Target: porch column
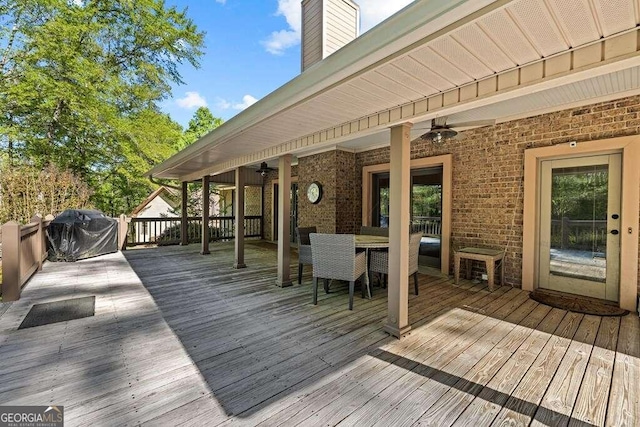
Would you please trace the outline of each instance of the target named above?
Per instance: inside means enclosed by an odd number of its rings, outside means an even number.
[[[210,204],[210,177],[211,176],[207,175],[202,178],[202,227],[201,236],[202,236],[201,243],[201,254],[205,255],[210,253],[209,248],[209,218],[210,214],[209,210]]]
[[[181,223],[181,241],[180,245],[188,245],[188,214],[187,210],[188,200],[188,182],[184,181],[182,183],[182,192]]]
[[[245,231],[244,227],[245,207],[244,193],[245,183],[244,167],[240,167],[235,170],[235,213],[235,255],[234,268],[238,269],[246,267],[244,260],[244,237]]]
[[[292,286],[290,276],[290,199],[289,195],[291,186],[291,167],[292,155],[284,155],[279,158],[279,169],[278,173],[279,177],[278,214],[278,273],[276,285],[281,287]]]
[[[410,135],[411,123],[406,123],[391,128],[390,155],[389,221],[389,234],[390,238],[389,253],[388,302],[388,318],[384,330],[399,339],[411,329],[408,323],[408,287],[410,212]]]

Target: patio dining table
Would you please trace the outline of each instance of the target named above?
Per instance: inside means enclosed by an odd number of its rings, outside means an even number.
[[[366,280],[369,285],[367,289],[368,293],[369,299],[371,299],[370,283],[369,270],[369,249],[383,249],[389,247],[389,238],[384,236],[366,235],[355,235],[355,245],[357,249],[365,249],[365,255],[367,268],[365,273],[366,277]]]

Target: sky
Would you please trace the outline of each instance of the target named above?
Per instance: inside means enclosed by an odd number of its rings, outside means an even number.
[[[187,8],[187,13],[201,31],[206,31],[204,54],[200,61],[200,69],[195,69],[189,64],[183,65],[179,69],[185,84],[173,86],[173,97],[164,101],[160,107],[184,127],[198,107],[207,106],[215,116],[227,120],[295,77],[300,73],[300,0],[168,0],[167,4],[176,6],[180,9]],[[361,17],[361,34],[409,4],[413,0],[356,0],[360,7]]]

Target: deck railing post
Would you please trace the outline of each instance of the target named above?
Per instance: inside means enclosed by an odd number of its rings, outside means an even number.
[[[38,223],[38,229],[36,235],[36,241],[32,248],[33,252],[33,258],[37,261],[38,267],[38,271],[42,271],[43,257],[43,224],[42,217],[37,214],[31,218],[31,223]]]
[[[50,214],[47,214],[44,218],[43,222],[42,247],[43,252],[42,253],[43,260],[47,259],[48,257],[48,229],[51,222],[55,219],[54,215]]]
[[[118,227],[117,231],[118,237],[117,236],[118,242],[118,251],[126,250],[128,235],[128,224],[130,220],[125,214],[121,214],[118,218]]]
[[[6,222],[2,227],[3,259],[2,266],[3,270],[2,297],[4,302],[16,301],[20,298],[21,276],[21,268],[20,264],[21,260],[21,225],[14,221]]]

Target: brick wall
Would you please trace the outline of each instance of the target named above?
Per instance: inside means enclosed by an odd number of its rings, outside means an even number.
[[[333,150],[311,156],[300,158],[298,164],[299,187],[300,195],[298,208],[299,215],[298,220],[299,226],[316,226],[319,232],[326,233],[355,233],[355,209],[356,199],[362,193],[354,188],[354,181],[356,172],[355,161],[355,154],[339,150]],[[317,180],[323,186],[323,196],[320,202],[315,205],[309,202],[306,196],[308,185]]]
[[[411,159],[452,153],[453,161],[452,206],[452,247],[472,246],[507,247],[507,253],[505,265],[507,282],[517,285],[521,285],[523,200],[524,150],[530,148],[546,146],[574,141],[585,141],[640,134],[640,95],[614,101],[542,115],[463,132],[459,138],[438,146],[421,140],[412,141]],[[362,166],[389,162],[389,148],[383,148],[356,154],[356,170],[354,187],[356,191],[353,222],[356,228],[361,224],[362,184]],[[640,278],[640,265],[637,272]]]
[[[361,191],[353,187],[356,173],[356,157],[354,153],[337,150],[330,151],[300,158],[297,166],[292,166],[292,176],[298,177],[298,225],[302,227],[311,226],[316,226],[319,232],[326,233],[354,233],[359,227],[354,219],[360,214],[356,210],[360,203]],[[273,171],[265,179],[265,201],[264,226],[266,239],[272,240],[272,220],[271,216],[273,196],[272,191],[272,182],[278,178],[278,171]],[[320,202],[314,205],[307,199],[306,192],[309,185],[316,180],[323,186],[323,196]]]
[[[258,216],[262,214],[262,188],[257,186],[246,186],[245,189],[245,216]]]
[[[411,159],[448,154],[453,155],[452,219],[452,247],[481,246],[508,248],[505,264],[506,282],[517,286],[521,285],[524,152],[526,148],[541,147],[573,141],[585,141],[640,134],[640,96],[537,116],[463,132],[459,138],[438,146],[421,140],[412,141]],[[299,226],[317,226],[320,232],[355,233],[361,225],[362,197],[362,167],[389,162],[389,148],[382,148],[355,154],[336,150],[301,158],[297,166],[292,167],[292,175],[299,177]],[[264,199],[264,222],[265,238],[271,240],[271,225],[272,181],[277,178],[277,170],[265,178]],[[313,180],[322,183],[324,193],[322,201],[314,206],[306,199],[306,189]],[[640,264],[637,273],[640,279]]]

